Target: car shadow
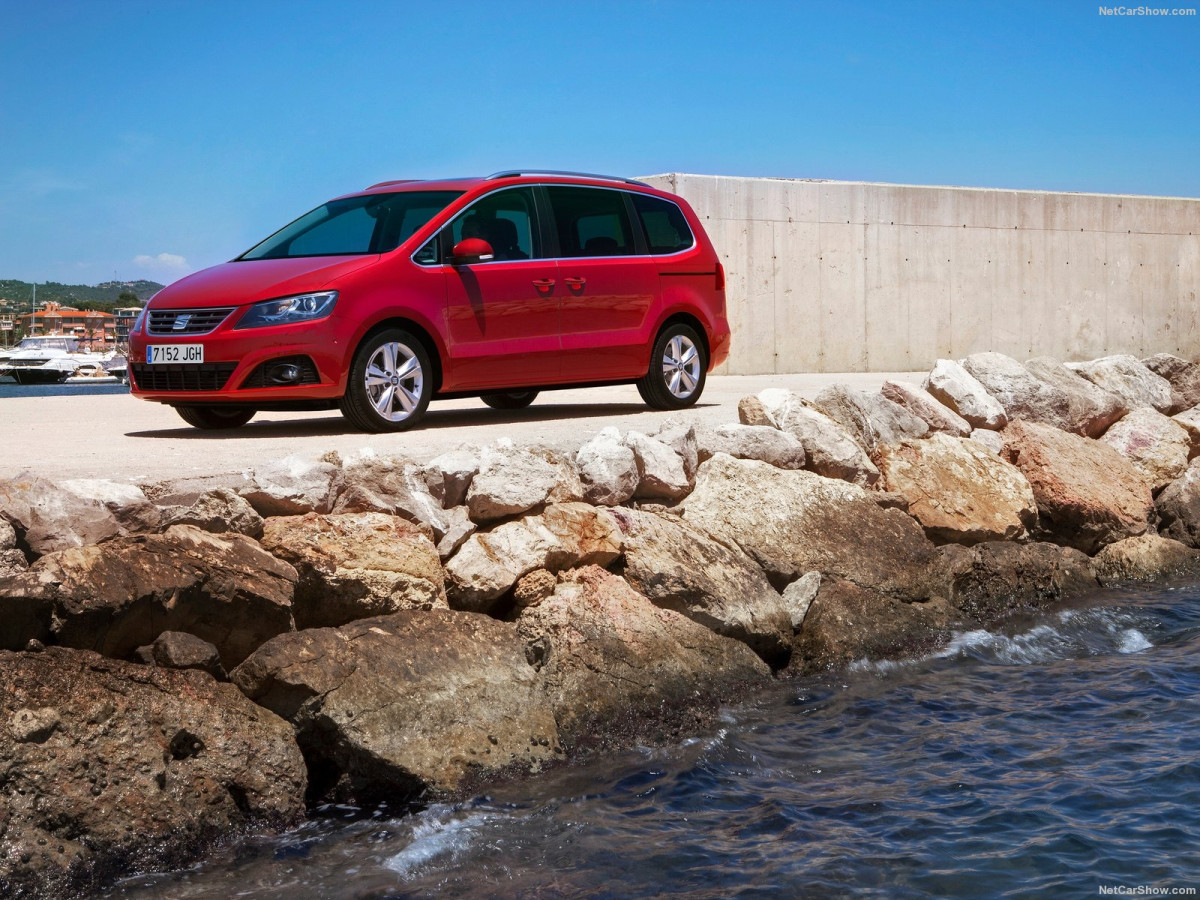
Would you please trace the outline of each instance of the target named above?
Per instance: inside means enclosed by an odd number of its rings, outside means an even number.
[[[553,404],[547,402],[516,411],[499,411],[488,408],[445,410],[430,409],[415,430],[424,431],[460,427],[492,427],[518,423],[611,417],[650,412],[649,408],[640,403]],[[336,412],[319,412],[322,417],[303,420],[271,421],[272,412],[263,412],[248,424],[236,429],[207,431],[186,426],[174,428],[127,432],[126,437],[208,440],[236,438],[245,439],[272,439],[361,433]],[[697,403],[693,408],[704,408],[719,405],[711,403]],[[665,416],[679,411],[662,411]]]

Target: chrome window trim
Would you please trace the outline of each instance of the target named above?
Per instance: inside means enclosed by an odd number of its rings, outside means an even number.
[[[413,252],[408,259],[415,265],[426,270],[454,268],[450,263],[419,263],[414,257],[429,244],[438,239],[444,229],[478,202],[493,194],[522,187],[577,187],[619,192],[624,194],[651,196],[675,205],[687,223],[687,217],[676,200],[625,188],[561,182],[536,182],[504,186],[482,194],[456,214]],[[665,259],[691,252],[697,248],[698,241],[689,221],[688,228],[693,240],[689,247],[667,254],[629,254],[602,256],[546,256],[525,260],[497,260],[471,264],[488,266],[545,261],[563,261],[623,259]]]

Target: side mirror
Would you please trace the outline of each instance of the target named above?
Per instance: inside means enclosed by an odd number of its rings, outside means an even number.
[[[486,262],[494,259],[494,252],[492,247],[487,241],[480,238],[466,238],[455,245],[452,250],[453,264],[458,265],[464,265],[479,262]]]

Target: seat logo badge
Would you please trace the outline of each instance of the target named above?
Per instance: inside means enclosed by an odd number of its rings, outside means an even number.
[[[172,330],[177,331],[183,331],[187,326],[191,318],[191,314],[183,314],[176,317],[172,326]]]

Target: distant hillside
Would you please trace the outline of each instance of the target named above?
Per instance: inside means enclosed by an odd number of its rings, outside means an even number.
[[[145,280],[127,282],[109,281],[94,286],[84,285],[71,285],[49,282],[37,284],[37,300],[39,304],[49,301],[85,309],[99,309],[109,312],[114,306],[125,305],[119,301],[119,295],[124,291],[132,291],[142,303],[163,288],[162,284]],[[7,299],[21,311],[28,311],[33,292],[33,284],[11,279],[0,279],[0,299]]]

